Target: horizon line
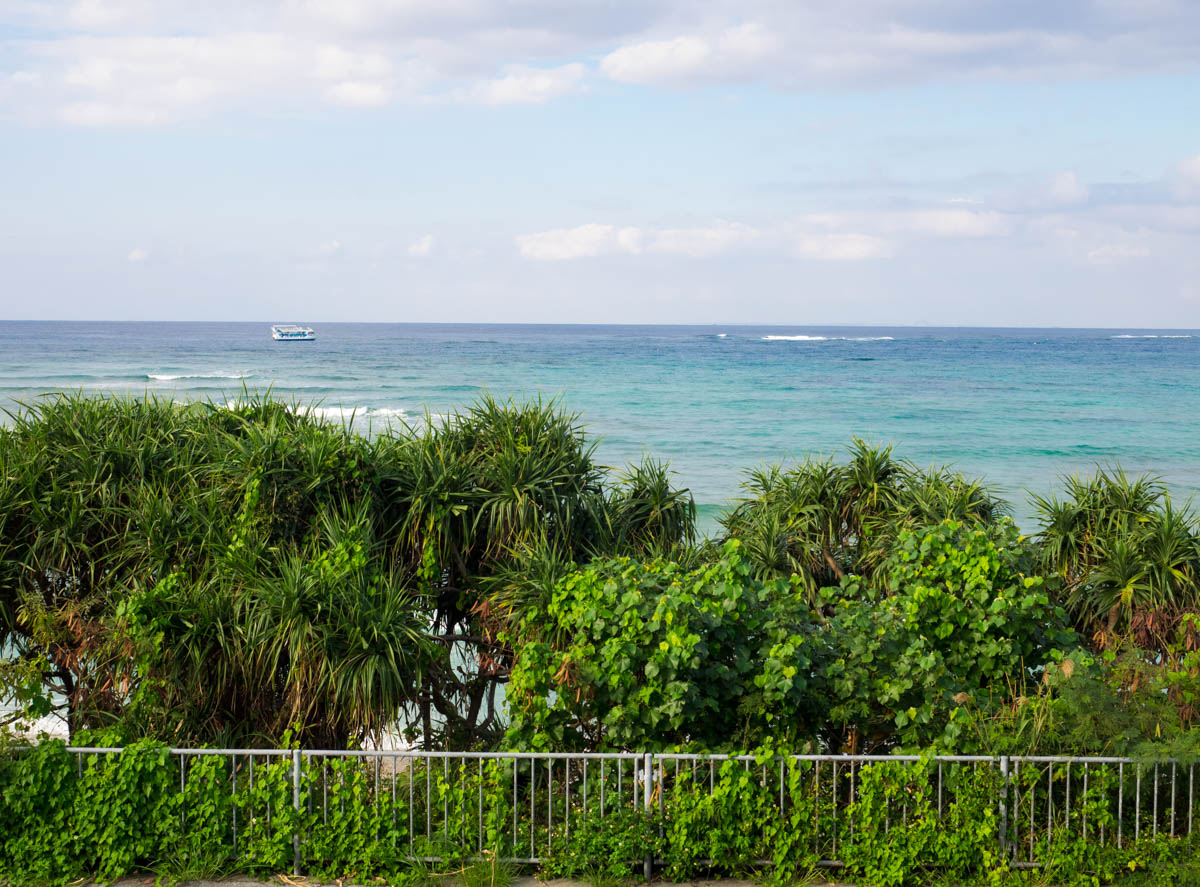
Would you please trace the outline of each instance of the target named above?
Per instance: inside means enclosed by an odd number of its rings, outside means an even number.
[[[865,328],[954,329],[1039,330],[1131,330],[1200,332],[1200,327],[1164,327],[1123,325],[1071,326],[1060,324],[1024,325],[977,322],[955,323],[847,322],[802,323],[738,321],[670,322],[590,321],[423,321],[361,320],[310,320],[300,321],[181,319],[128,319],[0,318],[0,324],[49,323],[126,324],[200,324],[274,325],[295,322],[330,325],[458,326],[607,327],[720,327],[743,328],[757,327],[815,329],[848,327]]]

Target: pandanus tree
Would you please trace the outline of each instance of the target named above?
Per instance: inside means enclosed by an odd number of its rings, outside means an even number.
[[[799,575],[811,590],[838,583],[847,574],[869,575],[886,559],[901,529],[933,525],[949,519],[980,526],[991,526],[1007,511],[1005,503],[981,483],[940,467],[924,470],[894,457],[891,447],[875,447],[855,439],[847,463],[837,464],[831,459],[805,461],[789,469],[775,465],[751,471],[742,487],[748,494],[721,520],[726,538],[736,538],[762,578]]]
[[[504,571],[524,551],[545,539],[574,553],[594,530],[602,501],[602,470],[594,463],[593,450],[573,416],[560,411],[552,402],[515,406],[484,397],[477,405],[436,422],[430,415],[423,425],[397,430],[376,442],[379,496],[396,530],[399,561],[430,602],[429,629],[442,651],[423,681],[420,693],[420,722],[427,743],[433,741],[435,713],[445,740],[461,746],[498,736],[496,693],[507,672],[507,656],[496,640],[497,616],[491,609],[484,589],[491,574]]]
[[[444,419],[366,439],[304,407],[245,392],[232,406],[64,394],[13,412],[0,435],[0,694],[66,710],[72,729],[117,723],[174,741],[274,742],[286,728],[301,742],[338,745],[365,738],[414,713],[425,739],[463,746],[493,741],[502,732],[496,701],[512,656],[497,634],[534,590],[599,553],[676,551],[693,539],[695,511],[689,493],[672,488],[665,466],[652,462],[632,468],[611,486],[577,417],[551,403],[507,404],[490,398]]]
[[[654,463],[634,467],[606,492],[607,471],[595,461],[594,449],[576,415],[564,411],[553,401],[515,405],[484,397],[470,409],[390,435],[377,442],[380,497],[397,529],[399,556],[432,602],[431,631],[444,650],[421,688],[420,718],[427,741],[432,740],[438,720],[445,741],[458,745],[497,740],[503,728],[498,718],[497,691],[507,678],[513,654],[499,638],[504,625],[540,602],[560,576],[599,553],[679,546],[692,540],[696,513],[689,493],[671,488],[665,466]]]
[[[122,689],[108,663],[119,657],[106,621],[117,600],[133,585],[152,585],[169,570],[169,564],[205,538],[213,525],[180,518],[204,507],[195,466],[204,447],[188,431],[190,418],[184,411],[157,400],[102,403],[73,395],[44,401],[37,410],[10,415],[11,426],[0,432],[0,474],[4,478],[0,542],[0,614],[5,652],[5,690],[18,695],[46,693],[64,706],[72,726],[89,722],[89,716],[119,708]]]
[[[99,398],[65,393],[13,413],[0,437],[4,481],[0,491],[0,623],[5,633],[0,692],[65,710],[71,730],[120,723],[133,731],[181,741],[274,742],[286,727],[301,739],[340,743],[376,732],[410,700],[425,657],[419,596],[405,586],[391,558],[390,530],[370,493],[368,446],[342,428],[320,422],[304,410],[266,398],[248,398],[231,409],[203,404],[184,406],[155,398]]]
[[[120,625],[134,641],[131,662],[145,668],[150,678],[135,696],[130,716],[143,733],[170,734],[184,717],[190,733],[226,743],[273,740],[290,730],[296,739],[314,747],[339,747],[350,741],[379,736],[396,724],[400,711],[414,701],[420,679],[433,657],[419,596],[390,564],[367,503],[343,504],[322,508],[303,544],[267,557],[234,547],[225,562],[196,582],[173,573],[152,589],[132,594],[120,609]]]
[[[1168,657],[1182,650],[1200,649],[1200,636],[1191,617],[1200,613],[1200,533],[1196,516],[1190,508],[1175,506],[1161,480],[1148,476],[1132,478],[1120,469],[1100,470],[1092,478],[1064,477],[1062,498],[1033,496],[1039,525],[1036,536],[1044,568],[1062,576],[1066,603],[1080,630],[1102,649],[1130,640],[1156,657]]]

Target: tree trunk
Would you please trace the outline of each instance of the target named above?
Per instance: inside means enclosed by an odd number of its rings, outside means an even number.
[[[422,724],[423,740],[423,747],[425,751],[432,751],[432,741],[431,706],[432,702],[430,689],[427,682],[428,678],[425,677],[420,697],[420,703]]]

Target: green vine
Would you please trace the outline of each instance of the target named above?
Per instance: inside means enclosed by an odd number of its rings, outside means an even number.
[[[153,871],[166,882],[238,871],[262,874],[292,871],[298,839],[302,871],[321,878],[412,883],[426,879],[427,866],[473,878],[496,874],[499,859],[540,858],[544,874],[612,885],[641,875],[648,855],[671,880],[760,871],[773,886],[805,880],[823,860],[839,859],[854,882],[885,887],[927,883],[1008,885],[1036,877],[1015,866],[1033,857],[1041,864],[1034,883],[1089,887],[1107,884],[1190,887],[1198,883],[1195,840],[1184,836],[1188,811],[1172,811],[1180,838],[1148,826],[1146,807],[1130,805],[1131,794],[1170,788],[1170,774],[1161,767],[1114,769],[1025,764],[1008,782],[991,762],[939,763],[931,757],[854,764],[800,759],[770,748],[734,761],[682,760],[657,772],[648,804],[629,770],[539,759],[431,758],[302,755],[298,806],[293,752],[256,752],[252,772],[248,756],[174,755],[163,745],[142,740],[116,752],[78,755],[51,740],[30,748],[0,750],[0,885],[63,885],[85,876],[107,883],[139,871]],[[1028,810],[1035,799],[1044,813],[1033,823]],[[997,801],[1007,799],[1007,821]]]

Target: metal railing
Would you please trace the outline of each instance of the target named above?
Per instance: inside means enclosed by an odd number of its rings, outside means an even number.
[[[437,862],[447,846],[516,863],[538,863],[570,843],[572,830],[627,814],[654,816],[664,834],[681,803],[712,796],[735,775],[782,815],[802,818],[815,855],[828,867],[844,865],[843,852],[859,835],[862,818],[870,814],[872,830],[882,821],[885,833],[934,816],[948,830],[966,815],[994,817],[999,852],[1015,867],[1038,867],[1055,843],[1082,839],[1122,847],[1147,835],[1192,835],[1196,810],[1195,764],[1099,757],[796,755],[763,759],[747,755],[210,749],[172,748],[166,752],[179,769],[180,817],[188,821],[190,797],[216,791],[223,803],[206,805],[204,827],[230,841],[235,860],[252,851],[255,841],[290,842],[294,874],[303,874],[307,860],[320,860],[323,847],[354,832],[367,841],[386,841],[407,859]],[[121,748],[68,747],[81,778],[124,752]],[[649,851],[642,861],[647,876],[657,860]],[[867,776],[875,787],[869,796],[862,791]]]

